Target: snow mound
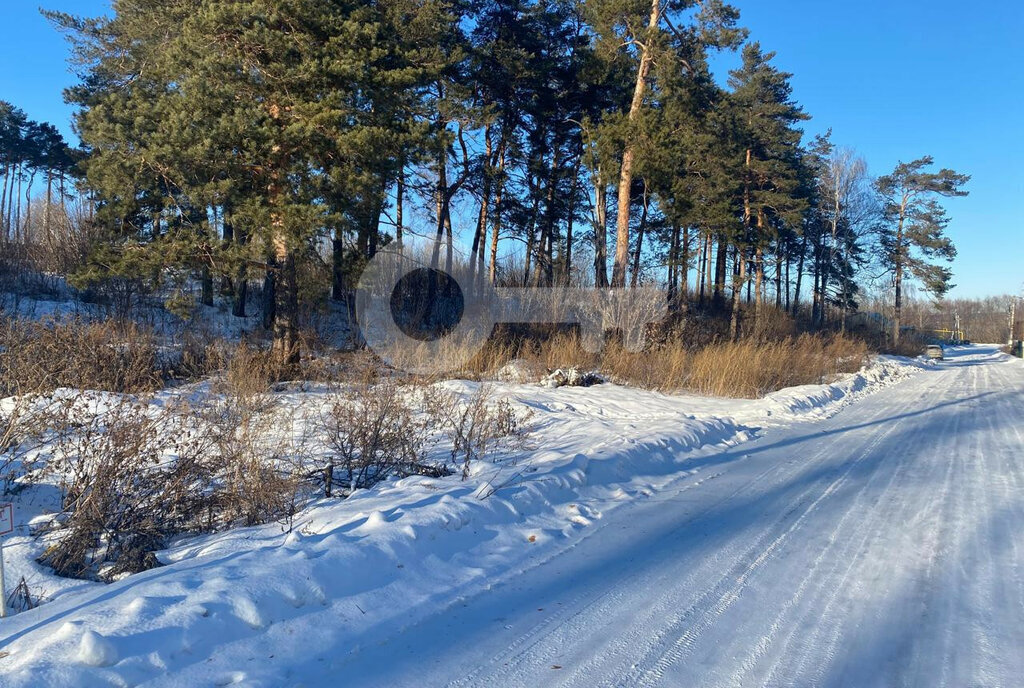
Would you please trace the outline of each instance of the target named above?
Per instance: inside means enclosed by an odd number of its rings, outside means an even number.
[[[90,630],[84,633],[79,644],[78,661],[86,665],[94,667],[104,667],[114,665],[118,660],[118,653],[116,647],[107,639],[94,631]]]
[[[524,384],[536,380],[536,375],[532,372],[530,364],[524,360],[520,359],[516,359],[506,364],[496,372],[495,377],[497,381],[511,383]]]

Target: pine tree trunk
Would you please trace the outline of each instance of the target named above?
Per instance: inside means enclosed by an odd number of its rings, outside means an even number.
[[[783,302],[783,292],[782,288],[783,272],[783,249],[781,241],[778,244],[776,258],[776,273],[775,277],[776,297],[776,309],[782,310]]]
[[[791,295],[792,285],[790,271],[792,261],[788,251],[787,253],[785,263],[785,311],[790,313],[791,303]]]
[[[751,191],[750,171],[752,164],[752,149],[748,148],[745,154],[745,163],[746,171],[744,175],[743,194],[743,240],[737,248],[737,255],[741,257],[746,251],[745,246],[750,240],[752,235],[753,215]],[[746,258],[743,257],[740,272],[743,278],[740,283],[741,289],[746,276]],[[751,302],[751,284],[747,281],[747,303]],[[759,303],[755,307],[755,320],[759,309]],[[757,275],[758,283],[760,287],[760,275],[759,270]],[[734,307],[734,321],[738,309]],[[758,260],[760,256],[760,248],[757,248]],[[734,304],[739,304],[738,300],[734,296]]]
[[[679,228],[676,228],[677,238],[676,242],[678,255],[677,272],[680,278],[680,295],[684,301],[688,299],[689,295],[690,241],[690,232],[689,225],[682,230],[681,238],[678,236]]]
[[[904,196],[900,211],[897,231],[894,266],[894,285],[895,295],[894,314],[892,335],[894,345],[898,346],[900,342],[902,307],[902,287],[904,264],[904,228],[908,198]]]
[[[552,159],[545,200],[545,212],[541,235],[541,242],[539,255],[542,259],[539,267],[543,269],[538,271],[537,282],[545,286],[550,286],[554,284],[553,263],[553,250],[555,239],[557,209],[555,201],[558,181],[558,170],[561,164],[560,153],[557,148]]]
[[[272,356],[281,368],[282,378],[287,379],[297,373],[301,357],[298,323],[299,315],[297,269],[294,253],[279,244],[276,255],[280,278],[276,287],[276,301],[273,331]]]
[[[25,191],[26,213],[26,218],[23,233],[23,242],[27,245],[30,241],[30,236],[32,216],[32,211],[31,194],[35,176],[35,170],[29,175],[29,180]]]
[[[450,205],[447,196],[444,211],[444,222],[445,236],[446,254],[445,269],[450,275],[453,270],[454,253],[453,234],[450,211]]]
[[[228,218],[228,209],[226,205],[219,215],[221,223],[221,240],[226,247],[234,242],[234,229],[232,224]],[[234,296],[236,289],[232,275],[228,274],[221,275],[221,285],[220,292],[223,297],[230,297]],[[218,218],[218,213],[217,206],[213,206],[214,224],[216,228]]]
[[[525,257],[525,264],[522,285],[529,285],[535,262],[538,243],[536,233],[540,203],[539,190],[539,183],[533,175],[529,175],[527,183],[528,189],[528,196],[532,198],[533,202],[529,220],[527,224],[527,247]]]
[[[638,285],[644,237],[647,223],[649,208],[649,198],[645,181],[645,186],[640,224],[638,228],[636,249],[634,254],[634,258],[631,279],[631,287],[635,289]]]
[[[431,258],[431,268],[436,270],[439,266],[441,245],[444,239],[445,221],[446,196],[448,188],[447,175],[447,150],[442,146],[438,153],[438,157],[436,162],[438,178],[434,192],[435,200],[436,231]]]
[[[715,306],[720,308],[724,307],[725,301],[725,293],[728,268],[728,251],[729,247],[724,235],[719,233],[717,244],[717,251],[715,271],[715,281],[713,294],[713,298]]]
[[[9,164],[4,166],[3,177],[3,184],[0,188],[0,232],[3,232],[3,237],[0,238],[6,239],[8,235],[7,208],[7,192],[10,175],[11,166]]]
[[[697,297],[700,303],[703,304],[706,296],[705,288],[705,284],[708,254],[707,238],[702,236],[698,236],[699,242],[697,269],[697,276],[696,285]]]
[[[755,257],[755,283],[754,287],[755,291],[754,299],[755,309],[755,323],[759,323],[762,316],[763,307],[764,271],[763,249],[759,246],[756,250]]]
[[[618,199],[616,252],[613,270],[612,287],[621,288],[626,286],[626,274],[629,257],[630,212],[631,190],[635,157],[635,145],[631,136],[627,136],[620,172]],[[652,0],[650,16],[645,44],[640,47],[640,60],[628,119],[632,125],[637,119],[645,97],[646,83],[654,57],[646,44],[651,38],[661,19],[662,0]]]
[[[336,301],[343,301],[346,297],[344,259],[344,243],[341,228],[336,228],[333,233],[332,242],[332,299]]]
[[[201,271],[201,304],[205,306],[214,306],[214,292],[213,277],[210,269],[208,265],[204,265]]]
[[[607,267],[607,189],[599,179],[595,186],[594,227],[594,254],[595,284],[597,288],[605,288],[609,286]]]
[[[496,283],[497,277],[497,259],[502,219],[502,207],[505,185],[504,171],[505,165],[506,145],[503,137],[502,142],[499,146],[499,157],[497,187],[495,195],[494,217],[492,229],[490,262],[489,269],[489,280],[492,285]]]
[[[818,318],[816,324],[818,327],[823,326],[828,319],[828,315],[827,311],[828,305],[828,271],[832,267],[823,250],[821,260],[821,267],[819,271],[819,297]]]
[[[405,185],[405,170],[404,164],[400,167],[397,181],[395,222],[396,242],[397,250],[401,253],[405,247],[403,243],[404,225],[404,207]]]
[[[792,303],[792,313],[795,318],[798,314],[801,293],[807,249],[807,245],[808,241],[806,231],[805,232],[801,244],[800,256],[798,261],[797,274]]]
[[[21,199],[23,187],[23,165],[19,162],[18,170],[16,204],[15,231],[15,239],[16,243],[22,243],[21,235],[22,231],[22,222]]]
[[[248,293],[247,269],[244,263],[238,267],[236,275],[232,313],[234,317],[244,318],[247,316],[246,309],[246,304]]]
[[[677,269],[679,236],[677,224],[673,223],[671,230],[667,264],[668,274],[668,301],[670,306],[674,311],[677,301],[677,288],[678,280]]]
[[[574,222],[575,216],[581,158],[578,158],[574,168],[568,206],[564,257],[561,267],[563,271],[561,282],[565,287],[570,286],[572,273],[573,261]]]
[[[737,247],[736,252],[736,263],[738,267],[734,280],[732,311],[730,323],[730,337],[733,342],[739,341],[739,320],[742,303],[742,298],[743,286],[747,280],[747,257],[743,255],[744,251]]]
[[[710,229],[706,241],[704,279],[705,282],[704,287],[705,291],[702,295],[702,300],[711,300],[713,292],[713,271],[714,249],[714,237]]]
[[[491,162],[493,151],[493,145],[491,137],[491,127],[487,126],[485,130],[485,165],[483,173],[483,179],[481,201],[477,225],[474,235],[471,251],[470,270],[473,276],[479,261],[481,269],[483,265],[481,258],[486,241],[486,237],[492,180]]]
[[[15,209],[14,202],[18,173],[18,167],[15,163],[9,166],[9,182],[6,194],[6,217],[5,236],[13,241],[16,228],[14,224],[15,216]]]
[[[266,330],[272,330],[276,316],[276,305],[277,301],[276,292],[277,277],[275,273],[277,268],[275,259],[271,258],[268,262],[263,284],[261,309],[262,321],[262,327]]]
[[[52,172],[47,170],[47,184],[46,199],[44,211],[43,228],[45,239],[48,244],[52,244],[53,240],[52,232],[51,219],[52,191],[53,181]]]

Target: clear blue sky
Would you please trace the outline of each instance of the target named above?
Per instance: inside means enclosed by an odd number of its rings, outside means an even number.
[[[970,198],[951,200],[947,205],[953,218],[949,231],[959,250],[953,296],[978,296],[1019,291],[1024,285],[1024,140],[1024,3],[1006,0],[985,3],[944,0],[862,0],[830,3],[819,0],[734,0],[752,37],[778,53],[777,65],[793,74],[795,96],[814,119],[806,125],[809,136],[832,127],[836,143],[855,148],[866,158],[874,175],[886,174],[896,163],[931,153],[939,164],[973,175]],[[0,97],[21,107],[34,119],[51,121],[70,135],[70,108],[63,104],[61,90],[74,80],[66,65],[67,49],[63,40],[38,13],[34,1],[8,0],[0,13]],[[107,0],[40,0],[48,8],[95,16],[108,10]],[[734,57],[719,61],[723,69],[733,65]]]

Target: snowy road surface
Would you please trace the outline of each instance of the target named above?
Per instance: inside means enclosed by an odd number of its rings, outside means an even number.
[[[698,486],[684,483],[614,513],[569,550],[512,581],[430,617],[387,640],[326,665],[297,672],[296,684],[377,686],[817,686],[1018,686],[1024,684],[1024,366],[977,347],[951,355],[939,368],[882,391],[823,422],[770,431],[722,460],[730,469]]]

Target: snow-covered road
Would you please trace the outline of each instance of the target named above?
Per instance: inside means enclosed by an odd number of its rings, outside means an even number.
[[[518,577],[415,624],[384,641],[295,672],[294,684],[381,686],[764,686],[1015,686],[1024,678],[1024,366],[983,347],[958,350],[934,370],[879,392],[824,421],[775,429],[720,456],[714,480],[682,481],[648,499],[616,510],[567,550]]]

